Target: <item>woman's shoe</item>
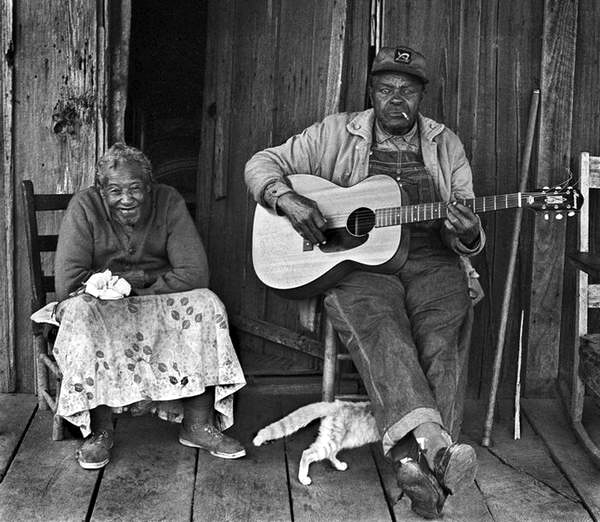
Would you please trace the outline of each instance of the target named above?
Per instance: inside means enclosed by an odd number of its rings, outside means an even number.
[[[189,429],[182,425],[179,435],[179,442],[186,446],[198,448],[208,451],[212,455],[220,458],[229,459],[236,459],[246,456],[246,451],[242,445],[234,439],[223,434],[211,424],[207,423],[200,425],[192,425]]]
[[[114,445],[113,436],[113,432],[108,430],[98,430],[85,439],[83,443],[78,450],[76,454],[78,462],[82,468],[92,470],[98,469],[102,468],[108,464],[110,460],[110,451]]]

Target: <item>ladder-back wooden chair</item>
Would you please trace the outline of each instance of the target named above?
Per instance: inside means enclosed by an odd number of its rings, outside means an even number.
[[[31,314],[47,304],[49,295],[55,292],[53,269],[44,273],[42,261],[42,252],[56,252],[58,234],[39,234],[38,223],[38,214],[44,212],[53,212],[65,210],[73,194],[35,194],[33,184],[29,179],[21,182],[21,187],[26,223],[27,249],[29,258],[32,296],[31,303]],[[63,420],[56,413],[62,375],[52,355],[53,338],[55,331],[32,321],[34,355],[36,376],[38,403],[39,408],[43,410],[50,408],[54,414],[52,440],[61,440],[63,436]],[[50,386],[49,372],[53,376],[54,386]],[[54,387],[54,396],[51,392]]]
[[[592,156],[587,152],[581,152],[579,160],[580,191],[583,197],[584,204],[580,209],[578,244],[577,253],[568,255],[578,270],[577,279],[576,312],[576,337],[574,342],[570,397],[567,397],[568,403],[568,410],[572,425],[579,440],[596,464],[600,466],[600,448],[590,437],[582,421],[585,393],[585,386],[581,374],[581,347],[595,338],[596,342],[600,341],[600,335],[589,336],[588,308],[600,308],[600,284],[589,284],[590,275],[595,281],[600,281],[600,254],[590,252],[590,191],[600,189],[600,156]],[[594,370],[600,372],[600,367]]]

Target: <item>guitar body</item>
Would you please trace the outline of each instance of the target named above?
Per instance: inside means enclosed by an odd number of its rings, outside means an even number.
[[[366,234],[352,227],[352,213],[359,209],[374,211],[379,208],[395,207],[401,204],[402,196],[401,189],[393,178],[382,175],[370,177],[358,184],[347,188],[341,187],[317,176],[299,174],[288,177],[294,191],[315,201],[329,224],[325,234],[328,243],[317,246],[310,245],[294,230],[287,217],[277,215],[257,204],[254,218],[252,254],[255,272],[263,283],[291,298],[302,298],[321,293],[351,271],[357,269],[390,273],[397,271],[407,258],[408,237],[403,237],[401,225],[371,228]]]

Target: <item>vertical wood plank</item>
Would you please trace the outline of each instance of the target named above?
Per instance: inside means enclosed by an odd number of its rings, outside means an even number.
[[[70,193],[91,184],[96,160],[97,133],[97,106],[105,102],[98,94],[98,66],[97,28],[96,3],[83,0],[38,1],[15,3],[15,57],[14,158],[15,186],[23,179],[33,179],[36,192],[59,193]],[[30,286],[24,235],[24,218],[21,206],[16,204],[16,228],[15,261],[17,268],[15,293],[17,300],[15,313],[16,333],[17,386],[20,391],[32,391],[34,379],[30,325]],[[42,233],[49,229],[57,230],[60,217],[49,217],[42,225]]]
[[[0,265],[2,269],[0,276],[0,345],[0,392],[12,392],[16,389],[14,303],[14,196],[13,148],[13,76],[14,54],[13,31],[13,0],[4,0],[0,7],[0,42],[1,60],[0,71],[1,75],[0,90],[1,101],[0,112],[2,123],[0,130],[0,148],[2,157],[0,163],[0,205],[3,223],[0,229]]]
[[[110,145],[117,141],[125,141],[125,113],[128,91],[130,42],[131,26],[131,0],[122,0],[118,2],[107,2],[108,14],[108,76],[109,80],[107,101],[109,113],[107,120],[107,140]],[[104,51],[99,45],[100,54],[104,56]]]
[[[344,68],[345,72],[343,87],[343,103],[340,109],[348,112],[365,110],[370,36],[370,4],[361,0],[349,0],[347,19],[345,58]]]
[[[537,185],[555,185],[565,179],[570,165],[570,152],[578,4],[577,0],[546,0],[544,8],[544,24],[541,72],[540,138],[538,150]],[[560,327],[562,315],[561,308],[556,305],[562,301],[562,292],[565,244],[565,221],[544,221],[543,216],[536,216],[534,226],[528,325],[526,369],[526,394],[532,395],[547,392],[553,385],[558,373]]]

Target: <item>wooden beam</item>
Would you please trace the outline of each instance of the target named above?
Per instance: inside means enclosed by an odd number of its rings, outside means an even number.
[[[553,186],[567,178],[570,165],[570,154],[578,4],[578,0],[546,0],[544,8],[544,21],[541,68],[541,105],[539,131],[538,160],[536,184]],[[553,388],[558,372],[560,329],[562,314],[563,275],[565,244],[565,220],[544,221],[543,216],[536,216],[534,225],[529,300],[525,389],[529,396],[544,394]]]
[[[0,392],[11,392],[16,390],[14,307],[14,179],[12,146],[13,142],[13,75],[14,53],[13,30],[13,0],[4,0],[0,6],[1,42],[1,63],[0,67],[1,77],[0,88],[1,100],[0,111],[2,122],[0,130],[0,147],[2,158],[0,162],[0,205],[3,224],[0,228],[0,280],[0,346]]]
[[[323,360],[323,344],[319,341],[310,338],[284,327],[279,326],[265,321],[249,318],[237,315],[230,318],[231,325],[235,328],[241,331],[282,345]]]

